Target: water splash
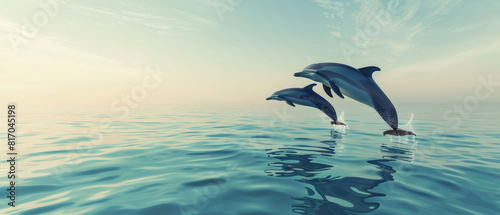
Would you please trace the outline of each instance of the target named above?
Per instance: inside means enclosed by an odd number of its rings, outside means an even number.
[[[333,130],[331,130],[331,134],[332,138],[337,139],[343,139],[343,136],[347,135],[347,130],[348,132],[349,128],[347,124],[345,126],[343,125],[333,125]],[[344,115],[344,111],[342,111],[340,115],[340,117],[338,117],[338,121],[346,123],[345,122]]]
[[[412,135],[402,136],[395,136],[389,135],[390,139],[390,142],[397,143],[408,144],[412,144],[412,147],[415,147],[419,141],[415,138],[417,137]],[[413,112],[410,116],[410,118],[406,124],[400,127],[403,129],[413,132],[415,132],[413,127],[413,123],[414,115]]]
[[[406,128],[408,130],[413,132],[414,131],[413,128],[413,124],[414,114],[412,113],[409,120],[405,126],[403,127]]]

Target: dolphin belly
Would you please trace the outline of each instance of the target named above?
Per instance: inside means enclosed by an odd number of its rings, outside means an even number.
[[[372,99],[369,93],[351,85],[347,85],[339,84],[342,86],[339,86],[341,93],[355,100],[371,107],[374,108],[374,104]]]
[[[305,96],[298,98],[289,98],[292,102],[306,106],[313,107],[318,109],[324,113],[333,120],[337,122],[337,118],[336,113],[333,107],[329,102],[322,98],[309,95],[305,95]]]
[[[394,106],[387,96],[380,90],[380,92],[375,95],[376,98],[373,99],[374,103],[374,108],[384,120],[391,128],[396,129],[398,128],[398,117],[397,112]]]
[[[394,129],[398,128],[398,117],[395,108],[392,103],[386,95],[372,79],[365,76],[361,74],[352,73],[347,76],[342,75],[344,74],[337,74],[335,79],[333,80],[343,94],[357,101],[362,103],[375,109],[383,119],[390,127]]]
[[[292,97],[288,97],[286,98],[296,104],[312,107],[313,107],[317,108],[315,104],[312,102],[311,101],[299,98]]]
[[[371,95],[371,90],[369,86],[368,81],[366,77],[357,77],[357,75],[351,75],[348,77],[342,74],[337,74],[335,78],[331,79],[339,88],[342,94],[371,107],[374,108],[374,104]]]

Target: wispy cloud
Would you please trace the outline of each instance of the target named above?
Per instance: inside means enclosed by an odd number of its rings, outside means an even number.
[[[115,15],[115,13],[113,12],[111,12],[107,10],[102,9],[98,9],[90,7],[83,6],[79,5],[81,6],[77,6],[77,7],[79,10],[89,12],[89,14],[93,14],[94,13],[98,14]]]
[[[396,89],[404,89],[412,91],[421,98],[414,98],[429,100],[433,98],[439,98],[446,99],[460,97],[471,90],[480,75],[487,76],[490,74],[495,74],[500,63],[493,63],[496,56],[500,55],[500,42],[486,45],[467,50],[448,56],[429,61],[398,67],[379,74],[380,76],[377,80],[381,85],[390,86]],[[403,95],[398,95],[399,91],[395,91],[396,96],[405,96]],[[409,92],[405,91],[400,93],[402,94]],[[405,80],[403,81],[393,81],[395,80]],[[500,94],[496,94],[498,98]],[[428,98],[431,94],[432,98]]]
[[[176,33],[180,34],[184,31],[203,31],[200,29],[208,27],[210,28],[216,26],[215,22],[202,17],[179,10],[170,8],[165,8],[164,14],[169,14],[169,16],[164,16],[147,13],[126,11],[121,11],[121,15],[116,18],[126,21],[130,21],[153,29],[160,30],[170,30],[169,34],[170,33]],[[160,32],[163,34],[166,32]]]
[[[5,59],[18,59],[16,60],[36,59],[42,61],[45,59],[49,59],[58,60],[65,63],[68,59],[87,60],[110,63],[116,64],[115,60],[81,50],[72,46],[72,42],[69,40],[61,37],[53,36],[46,34],[43,31],[30,38],[24,37],[22,32],[25,30],[25,26],[20,23],[17,23],[5,21],[0,21],[0,35],[2,39],[0,42],[0,56]],[[63,61],[61,57],[65,59]]]
[[[452,32],[456,33],[465,32],[476,28],[480,25],[478,24],[474,24],[476,25],[471,25],[465,26],[452,30]]]
[[[131,15],[134,16],[147,18],[156,19],[167,19],[166,17],[153,15],[152,14],[136,13],[138,12],[124,11],[122,10],[121,12],[125,14]]]
[[[344,16],[345,9],[345,5],[344,3],[339,1],[325,0],[317,0],[313,1],[316,2],[319,6],[325,10],[324,14],[325,18],[332,20],[336,19],[337,18],[343,18]],[[328,27],[330,32],[330,36],[338,38],[342,37],[342,29],[340,26],[333,24],[328,24],[327,27]]]
[[[467,64],[471,69],[467,73],[472,74],[476,74],[479,72],[478,69],[473,69],[478,67],[477,63],[470,63],[466,61],[473,61],[478,58],[482,58],[486,59],[485,56],[493,56],[500,53],[500,42],[495,43],[486,45],[481,47],[477,47],[472,49],[457,53],[456,54],[432,61],[397,68],[398,72],[394,74],[397,74],[403,76],[414,74],[415,76],[425,74],[441,75],[448,76],[456,74],[458,69],[464,65],[461,64]],[[488,67],[492,65],[483,65],[483,67]],[[487,70],[481,72],[493,72],[488,70]],[[461,74],[465,74],[463,71]],[[496,64],[500,65],[500,63]]]
[[[354,21],[353,26],[359,25],[363,25],[362,28],[367,23],[375,18],[375,17],[380,11],[384,9],[385,5],[386,4],[381,1],[377,0],[365,0],[363,1],[359,0],[355,0],[357,1],[353,1],[357,4],[357,9],[353,10],[351,14]]]
[[[94,6],[73,4],[72,9],[77,13],[93,16],[106,16],[101,19],[111,23],[116,23],[124,25],[128,23],[133,23],[138,24],[155,32],[159,35],[182,35],[183,31],[202,31],[203,28],[211,28],[217,26],[217,22],[179,9],[167,7],[156,7],[148,4],[138,3],[129,3],[123,6],[127,7],[116,7],[120,10],[114,10],[110,8],[100,7]]]
[[[358,34],[363,33],[368,28],[374,28],[372,24],[378,25],[381,29],[379,34],[369,38],[370,42],[366,44],[366,48],[377,46],[386,46],[389,52],[396,54],[414,48],[418,44],[413,40],[424,31],[442,19],[453,7],[461,1],[444,0],[404,1],[360,0],[358,0],[348,3],[330,0],[314,0],[325,12],[325,16],[330,22],[327,27],[332,37],[338,37],[351,42]],[[387,24],[382,25],[377,19],[381,17],[389,17]],[[364,50],[365,54],[371,52],[368,50]]]
[[[324,0],[314,0],[319,6],[326,10],[324,13],[325,17],[328,18],[332,19],[336,17],[338,17],[342,18],[344,14],[345,10],[345,3],[340,1]]]

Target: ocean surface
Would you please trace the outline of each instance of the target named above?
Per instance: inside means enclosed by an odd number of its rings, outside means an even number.
[[[400,127],[413,130],[418,136],[406,138],[383,136],[382,132],[389,128],[374,110],[364,106],[336,107],[338,114],[349,127],[335,127],[317,110],[306,107],[292,107],[276,102],[261,108],[195,108],[133,109],[127,117],[107,110],[65,109],[19,109],[18,122],[16,208],[7,207],[8,198],[3,197],[0,214],[100,214],[104,215],[115,214],[217,215],[356,214],[500,214],[500,116],[497,105],[482,104],[477,108],[460,113],[454,112],[453,105],[398,105]],[[2,189],[5,195],[8,181],[2,175]],[[2,172],[7,173],[7,165],[2,164]]]

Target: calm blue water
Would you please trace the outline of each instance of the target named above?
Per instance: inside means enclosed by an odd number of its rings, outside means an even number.
[[[215,215],[234,214],[411,214],[496,214],[500,211],[500,141],[498,105],[482,105],[467,116],[458,117],[461,122],[443,119],[443,114],[453,106],[399,106],[400,124],[405,126],[413,112],[414,118],[410,125],[418,135],[415,140],[384,137],[381,132],[389,128],[372,109],[359,106],[344,107],[344,119],[350,128],[343,133],[341,128],[334,129],[319,111],[304,107],[291,108],[280,103],[272,103],[269,107],[253,109],[195,109],[134,110],[130,116],[120,119],[108,111],[71,110],[59,111],[28,110],[19,114],[19,183],[16,208],[7,208],[5,198],[0,214],[169,214],[211,214]],[[112,119],[112,128],[99,128],[102,119]],[[339,114],[343,109],[336,107]]]

